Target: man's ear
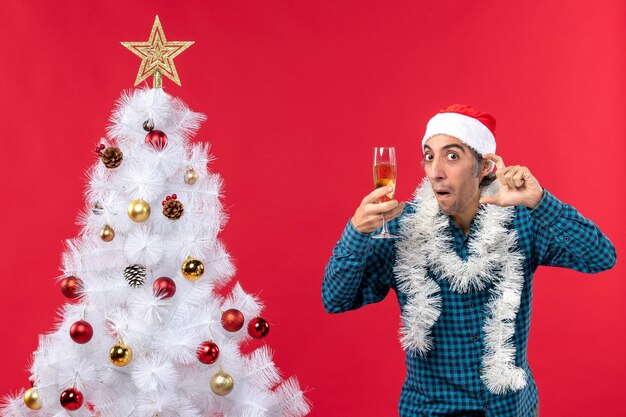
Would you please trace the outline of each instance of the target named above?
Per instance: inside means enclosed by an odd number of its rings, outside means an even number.
[[[487,160],[488,159],[483,159],[480,168],[480,179],[482,182],[482,179],[486,177],[492,171],[491,166],[491,161]]]
[[[484,159],[482,160],[481,173],[481,177],[483,177],[487,175],[491,172],[492,172],[492,162],[488,160]]]

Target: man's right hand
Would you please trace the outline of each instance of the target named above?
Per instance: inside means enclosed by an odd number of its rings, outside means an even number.
[[[376,189],[365,197],[356,211],[351,220],[352,225],[361,233],[370,233],[382,226],[383,218],[388,222],[399,216],[403,211],[405,204],[404,202],[399,203],[396,199],[381,203],[379,203],[379,199],[393,190],[393,187],[382,187]]]

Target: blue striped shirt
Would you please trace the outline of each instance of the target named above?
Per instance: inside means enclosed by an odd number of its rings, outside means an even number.
[[[516,364],[527,372],[527,387],[517,391],[499,395],[491,393],[479,378],[484,345],[482,324],[493,283],[483,290],[463,294],[452,291],[448,282],[428,273],[440,285],[442,302],[441,314],[432,329],[434,347],[424,356],[406,354],[407,372],[399,403],[399,413],[401,417],[467,415],[531,417],[538,405],[537,388],[527,360],[527,348],[530,325],[533,275],[539,265],[565,267],[587,273],[594,273],[606,270],[614,266],[616,259],[614,246],[595,224],[581,215],[575,208],[560,201],[545,189],[542,199],[533,210],[517,205],[512,225],[518,233],[518,246],[524,257],[523,269],[524,281],[520,306],[515,322]],[[395,291],[402,312],[407,302],[407,295],[399,290],[393,274],[395,255],[394,239],[371,239],[369,234],[359,233],[349,221],[334,249],[326,268],[322,286],[322,299],[327,313],[340,313],[383,300],[391,288]],[[451,218],[448,230],[452,237],[453,249],[461,259],[467,260],[469,242],[476,233],[476,225],[472,222],[467,237]],[[398,233],[398,218],[388,223],[390,233]],[[403,216],[415,211],[413,204],[407,204]]]

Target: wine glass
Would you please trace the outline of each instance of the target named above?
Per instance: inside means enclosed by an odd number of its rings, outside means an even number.
[[[396,162],[395,147],[374,147],[373,168],[373,174],[375,186],[377,188],[391,186],[395,189],[378,199],[380,203],[392,200],[395,192],[396,178]],[[380,233],[372,236],[372,238],[397,238],[398,236],[388,232],[385,220],[383,213],[383,220],[382,229]]]

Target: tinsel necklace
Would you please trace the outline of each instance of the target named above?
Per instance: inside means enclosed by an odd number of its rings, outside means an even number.
[[[405,351],[425,356],[435,343],[431,334],[432,327],[439,317],[442,305],[440,285],[428,275],[429,269],[436,278],[448,281],[453,292],[464,293],[483,290],[493,282],[487,307],[488,313],[483,324],[485,349],[482,356],[481,379],[491,392],[498,394],[519,390],[526,385],[526,372],[515,365],[514,322],[519,309],[524,278],[522,266],[524,258],[517,248],[517,230],[507,227],[513,220],[515,207],[502,207],[494,205],[483,205],[475,217],[476,233],[469,240],[469,255],[465,261],[453,251],[452,238],[446,230],[449,225],[449,218],[440,210],[430,182],[425,178],[416,191],[414,200],[415,212],[400,218],[400,238],[396,243],[396,257],[394,272],[399,290],[407,294],[408,300],[403,311],[401,335],[400,340]],[[499,190],[499,182],[495,182],[483,189],[481,195],[496,195]]]

